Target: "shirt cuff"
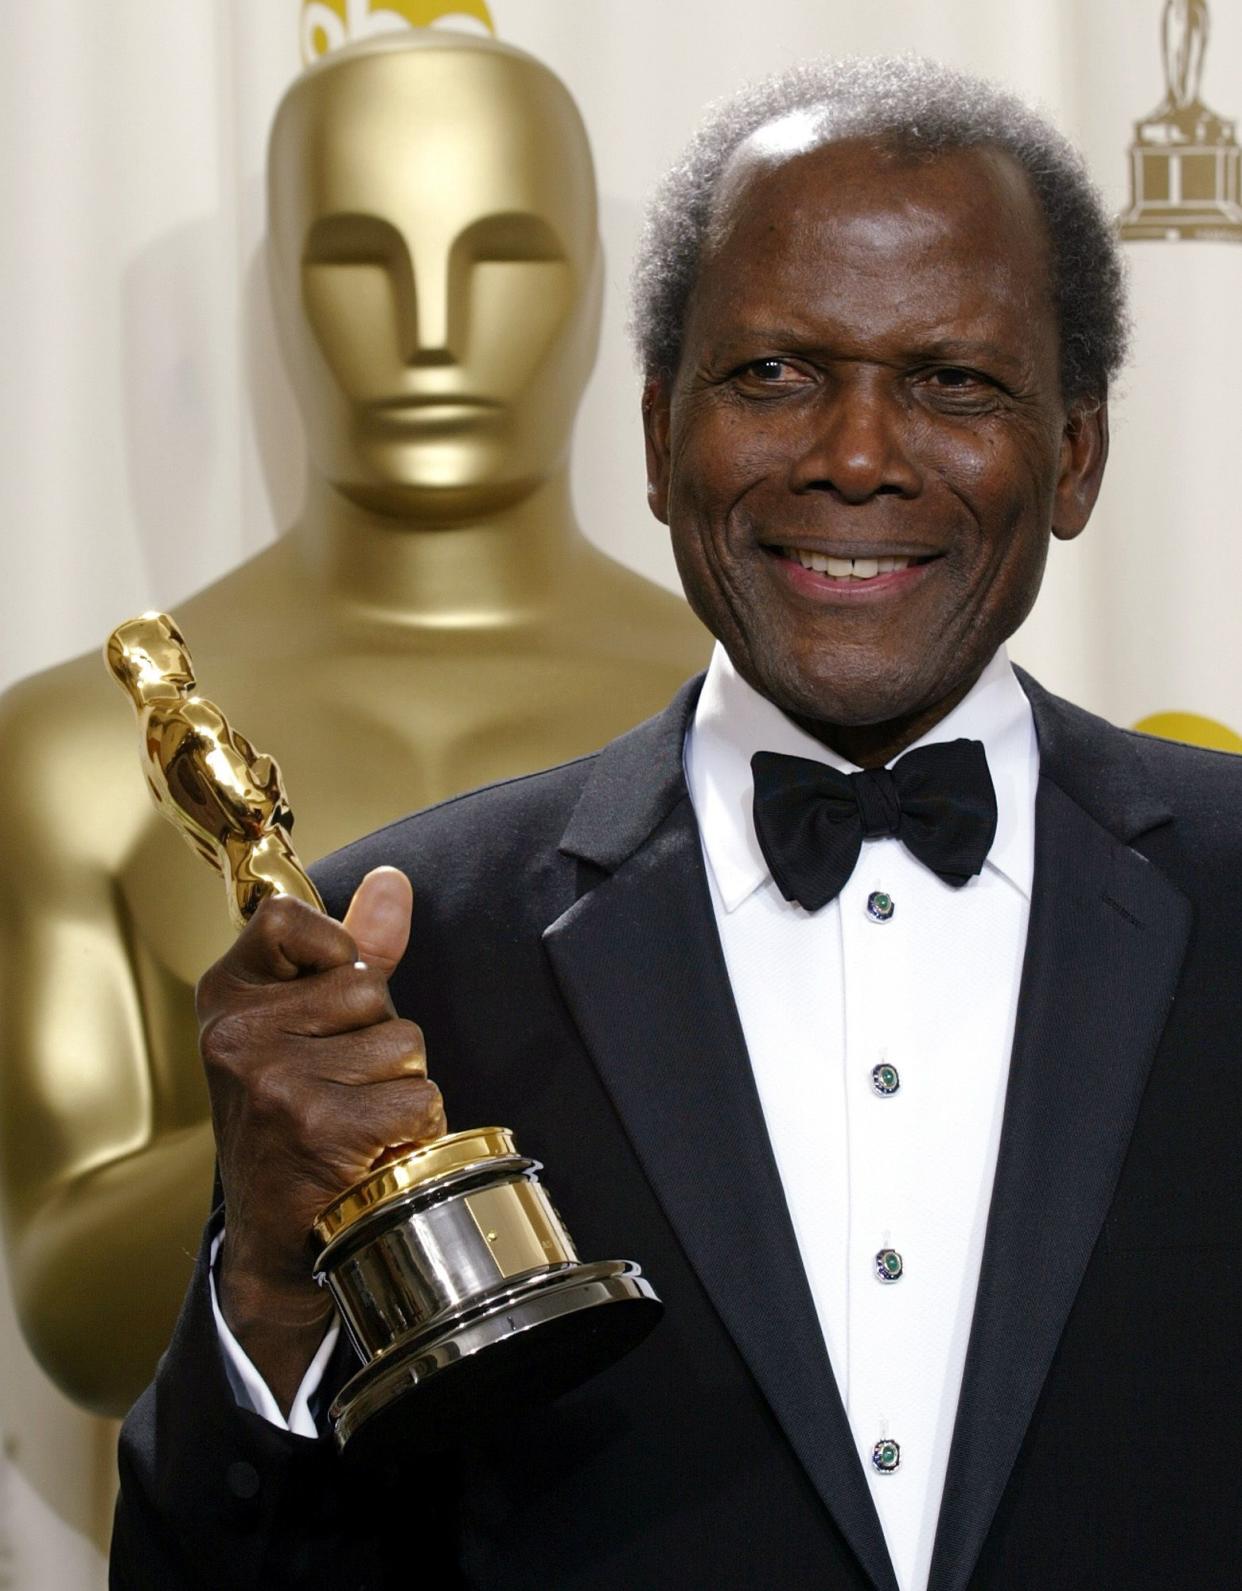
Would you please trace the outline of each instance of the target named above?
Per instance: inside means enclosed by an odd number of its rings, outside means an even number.
[[[223,1230],[213,1238],[210,1256],[209,1281],[211,1304],[227,1377],[236,1402],[241,1407],[259,1415],[273,1425],[299,1436],[316,1438],[320,1435],[310,1408],[338,1340],[340,1329],[339,1317],[335,1315],[298,1388],[287,1420],[264,1380],[231,1332],[219,1306],[215,1278],[215,1263],[224,1234]]]

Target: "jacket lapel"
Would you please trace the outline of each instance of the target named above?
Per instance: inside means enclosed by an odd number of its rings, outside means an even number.
[[[1128,843],[1170,817],[1167,808],[1147,795],[1140,756],[1131,737],[1047,695],[1023,676],[1035,713],[1040,750],[1033,899],[1002,1134],[975,1310],[928,1591],[960,1591],[970,1580],[1111,1200],[1182,962],[1191,921],[1187,899]]]
[[[696,826],[682,771],[682,743],[697,693],[697,680],[658,718],[608,748],[598,760],[561,847],[606,875],[547,930],[544,939],[559,985],[640,1160],[690,1262],[824,1503],[877,1589],[897,1591],[881,1530],[833,1376],[773,1157],[717,934]]]

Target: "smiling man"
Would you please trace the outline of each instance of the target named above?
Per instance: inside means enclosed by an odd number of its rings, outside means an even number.
[[[1125,345],[1121,276],[1110,224],[1072,149],[1035,115],[991,87],[921,62],[805,66],[718,109],[655,199],[635,295],[652,507],[669,525],[689,601],[720,640],[711,667],[660,716],[588,759],[436,807],[338,854],[316,872],[335,922],[291,900],[265,905],[199,989],[223,1193],[174,1344],[123,1436],[117,1585],[785,1588],[963,1591],[1226,1584],[1238,1557],[1239,1072],[1241,907],[1236,820],[1242,780],[1232,759],[1129,736],[1046,694],[1010,666],[1003,645],[1035,601],[1050,541],[1085,528],[1107,459],[1106,397]],[[354,1365],[307,1276],[311,1216],[382,1151],[441,1124],[421,1037],[455,1122],[504,1120],[542,1161],[582,1252],[638,1254],[666,1303],[665,1321],[637,1351],[575,1393],[485,1431],[465,1408],[453,1456],[362,1478],[336,1457],[317,1414]]]

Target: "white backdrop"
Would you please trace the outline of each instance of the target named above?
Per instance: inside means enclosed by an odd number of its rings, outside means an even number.
[[[275,357],[260,264],[264,139],[277,100],[310,53],[368,28],[431,23],[444,6],[418,0],[4,0],[0,80],[0,214],[4,215],[2,405],[0,685],[95,645],[123,615],[176,602],[263,544],[293,515],[301,481],[301,442]],[[664,531],[646,513],[635,378],[623,334],[625,282],[644,194],[687,137],[705,100],[805,55],[914,49],[999,78],[1044,106],[1079,144],[1116,211],[1129,204],[1127,153],[1133,126],[1164,94],[1158,36],[1165,0],[1049,0],[999,5],[970,0],[762,0],[457,0],[451,25],[487,29],[541,57],[565,79],[584,111],[598,165],[608,287],[602,353],[579,420],[573,479],[583,526],[605,549],[650,577],[676,587]],[[1124,723],[1161,711],[1192,711],[1242,731],[1242,649],[1236,636],[1242,545],[1232,466],[1242,454],[1242,413],[1228,376],[1242,366],[1242,252],[1231,241],[1128,243],[1137,326],[1135,356],[1114,405],[1114,456],[1094,524],[1080,543],[1055,548],[1044,598],[1013,650],[1045,683]],[[68,1409],[18,1346],[11,1318],[0,1322],[7,1465],[0,1465],[0,1585],[54,1591],[101,1585],[109,1430]],[[1203,98],[1225,117],[1242,114],[1242,9],[1237,0],[1213,0]]]

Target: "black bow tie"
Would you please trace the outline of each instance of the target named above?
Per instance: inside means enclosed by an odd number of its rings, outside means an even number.
[[[837,895],[854,869],[864,837],[898,836],[915,857],[956,888],[980,872],[996,832],[996,797],[981,742],[962,739],[918,748],[901,757],[891,769],[866,769],[846,775],[820,762],[761,750],[750,759],[754,778],[754,820],[758,840],[773,877],[787,900],[797,900],[807,911],[816,911]]]

